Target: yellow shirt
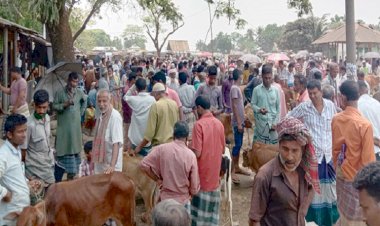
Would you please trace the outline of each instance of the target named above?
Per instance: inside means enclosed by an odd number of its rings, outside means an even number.
[[[173,131],[174,125],[179,119],[179,110],[176,102],[166,97],[162,97],[155,103],[151,106],[148,119],[147,126],[144,137],[147,140],[151,142],[153,146],[154,146],[172,141],[173,137]]]
[[[243,84],[247,84],[248,82],[249,77],[250,73],[250,71],[248,70],[244,70],[243,73]]]

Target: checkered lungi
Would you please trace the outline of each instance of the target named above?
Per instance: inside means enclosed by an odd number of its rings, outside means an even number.
[[[189,128],[189,138],[191,141],[192,135],[192,130],[196,121],[196,120],[195,116],[193,112],[187,112],[189,113],[184,113],[184,121],[188,124]]]
[[[78,174],[79,170],[79,166],[81,162],[81,159],[79,154],[75,154],[73,155],[69,155],[59,156],[58,155],[56,164],[65,170],[66,173],[77,174]]]
[[[201,191],[192,198],[191,203],[191,210],[192,226],[219,226],[219,220],[220,198],[220,192],[219,187],[216,191],[206,192]]]
[[[337,177],[336,189],[337,193],[337,204],[340,215],[341,216],[343,215],[347,220],[354,221],[362,221],[363,217],[359,202],[359,197],[358,190],[354,188],[352,182],[346,181],[338,176]]]

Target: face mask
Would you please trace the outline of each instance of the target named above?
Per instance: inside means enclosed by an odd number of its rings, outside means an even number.
[[[41,120],[45,117],[46,113],[42,114],[42,115],[35,112],[34,111],[34,116],[37,120]]]

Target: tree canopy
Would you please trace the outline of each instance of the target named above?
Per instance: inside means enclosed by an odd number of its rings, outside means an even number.
[[[127,25],[123,32],[122,36],[124,44],[124,48],[129,48],[135,45],[141,48],[141,49],[145,49],[146,40],[146,36],[145,38],[143,27],[137,25],[133,25],[129,24],[130,25]]]

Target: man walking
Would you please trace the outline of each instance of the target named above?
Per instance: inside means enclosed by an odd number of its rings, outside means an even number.
[[[189,128],[185,122],[178,121],[174,126],[174,133],[173,135],[174,139],[171,143],[162,144],[153,148],[152,152],[148,154],[148,156],[144,158],[140,164],[141,169],[151,178],[160,185],[160,201],[168,199],[173,199],[184,205],[190,214],[190,201],[191,197],[198,193],[200,187],[197,160],[195,154],[188,148],[186,144],[189,133]]]
[[[145,132],[143,140],[139,143],[133,152],[134,155],[138,153],[151,142],[152,146],[154,146],[172,141],[173,137],[173,128],[175,123],[179,120],[179,116],[177,104],[172,100],[167,97],[166,92],[165,86],[161,83],[156,83],[153,87],[152,91],[152,95],[157,100],[152,105],[150,109]]]
[[[122,159],[123,137],[123,123],[122,118],[119,112],[112,107],[111,102],[112,98],[111,94],[109,90],[99,90],[97,96],[97,103],[99,107],[101,114],[97,121],[95,126],[96,130],[94,139],[93,143],[92,156],[92,160],[94,163],[94,170],[95,174],[99,174],[104,173],[109,174],[115,171],[122,172]]]
[[[0,90],[6,94],[10,95],[10,105],[9,109],[10,113],[15,114],[21,114],[27,117],[30,115],[27,102],[26,103],[27,91],[27,84],[26,80],[22,77],[21,73],[21,69],[17,67],[15,67],[10,70],[12,82],[10,88],[5,87],[0,84]]]
[[[50,141],[50,118],[47,112],[49,105],[49,95],[47,91],[42,89],[35,92],[33,97],[34,105],[34,111],[33,115],[29,116],[27,126],[27,132],[26,141],[22,148],[26,150],[25,163],[25,174],[28,179],[35,179],[43,181],[46,187],[54,183],[55,183],[54,172],[54,159],[53,150],[51,150]]]
[[[191,148],[194,152],[198,160],[198,168],[200,180],[200,192],[192,197],[191,203],[192,225],[198,226],[200,225],[215,226],[219,226],[219,209],[220,201],[219,176],[221,167],[222,155],[225,149],[225,140],[223,124],[217,119],[213,115],[210,110],[211,105],[209,99],[205,96],[198,96],[195,100],[196,109],[199,116],[198,120],[195,124],[193,130],[193,138]]]
[[[53,109],[57,111],[57,128],[56,151],[57,160],[55,168],[55,178],[57,182],[61,181],[64,173],[67,172],[67,179],[70,180],[74,179],[79,170],[79,166],[81,162],[80,155],[82,148],[81,116],[83,115],[87,105],[87,101],[83,92],[77,88],[79,80],[78,74],[72,71],[69,75],[67,86],[56,94],[53,105]]]
[[[358,81],[360,96],[359,100],[358,101],[358,108],[361,113],[365,118],[371,122],[373,130],[374,136],[374,149],[377,161],[380,161],[380,114],[379,116],[380,110],[380,102],[368,95],[368,89],[366,84],[362,81]]]
[[[179,75],[179,81],[180,85],[178,90],[178,94],[182,104],[182,106],[184,117],[184,121],[188,124],[190,133],[189,134],[189,140],[193,139],[192,138],[192,130],[196,119],[192,108],[194,98],[195,94],[195,90],[194,86],[187,84],[187,74],[184,72],[180,72]]]
[[[296,118],[303,122],[310,132],[312,137],[318,162],[318,168],[319,178],[321,185],[321,194],[315,194],[312,202],[307,214],[306,219],[308,221],[314,221],[317,225],[333,226],[339,217],[336,204],[336,177],[332,162],[332,138],[331,121],[336,112],[335,104],[330,101],[322,98],[321,83],[317,80],[310,80],[307,85],[307,91],[309,94],[310,100],[302,103],[292,110],[288,115]]]
[[[254,112],[255,120],[255,126],[254,133],[253,142],[259,142],[267,144],[276,144],[278,141],[277,133],[275,127],[279,120],[280,112],[280,99],[278,90],[272,86],[273,78],[272,69],[271,65],[267,64],[262,67],[262,76],[263,84],[258,85],[254,90],[252,95],[251,104]]]
[[[200,86],[197,90],[194,98],[198,98],[197,97],[202,95],[206,96],[209,100],[211,105],[211,109],[210,110],[213,115],[218,117],[224,111],[223,98],[221,90],[217,87],[216,83],[217,77],[217,67],[215,66],[210,66],[208,69],[208,79],[207,83]]]
[[[150,94],[146,92],[146,80],[142,78],[138,78],[134,85],[136,87],[138,94],[137,96],[134,95],[132,89],[128,90],[124,97],[124,101],[128,104],[132,111],[131,123],[128,132],[128,136],[132,146],[132,151],[143,141],[145,131],[146,131],[149,116],[149,112],[152,104],[156,102],[154,97],[150,95]],[[145,156],[148,154],[151,148],[151,143],[147,143],[142,149],[139,153],[140,155]]]
[[[366,225],[362,220],[362,211],[359,205],[359,198],[358,191],[354,188],[352,183],[356,174],[361,168],[375,160],[373,134],[373,130],[370,122],[361,115],[358,109],[359,89],[355,81],[347,80],[340,87],[340,92],[342,95],[342,103],[344,111],[337,114],[332,120],[332,142],[334,167],[336,168],[337,180],[337,204],[340,216],[337,226]]]
[[[249,214],[249,226],[268,226],[272,225],[291,226],[305,226],[305,215],[315,192],[319,193],[320,189],[319,184],[317,159],[315,155],[310,132],[300,120],[292,117],[286,117],[278,124],[277,128],[279,135],[279,155],[261,167],[254,180],[252,192],[251,206]]]

